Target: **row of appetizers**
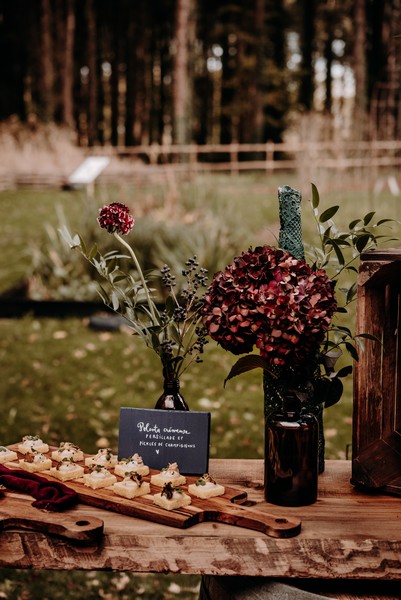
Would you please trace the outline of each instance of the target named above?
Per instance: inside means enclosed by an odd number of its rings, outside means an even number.
[[[150,484],[163,488],[161,492],[152,496],[153,500],[157,505],[170,510],[189,505],[192,498],[182,490],[180,486],[186,483],[186,477],[180,474],[177,463],[170,463],[158,473],[150,476],[150,483],[142,478],[149,474],[149,467],[145,465],[142,458],[136,453],[130,457],[121,460],[108,449],[100,449],[96,455],[85,458],[78,446],[69,442],[63,442],[57,450],[51,452],[51,457],[46,456],[50,448],[37,436],[25,436],[18,446],[18,451],[25,456],[18,461],[19,467],[30,472],[44,472],[62,481],[82,481],[85,485],[94,489],[108,488],[118,495],[130,499],[150,494]],[[225,488],[213,480],[209,474],[205,474],[192,484],[188,485],[188,494],[205,499],[225,494]],[[18,460],[18,454],[4,446],[0,446],[0,463],[13,462]],[[83,460],[89,472],[85,473],[84,467],[76,463]],[[116,475],[121,476],[122,480],[118,481]],[[52,460],[58,463],[54,468]]]

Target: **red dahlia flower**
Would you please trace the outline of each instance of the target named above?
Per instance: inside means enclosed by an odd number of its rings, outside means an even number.
[[[134,218],[128,213],[130,212],[128,207],[122,203],[114,202],[107,206],[105,206],[99,210],[99,216],[97,220],[101,228],[105,229],[110,233],[119,233],[123,235],[128,234],[134,226]]]
[[[337,307],[334,295],[334,285],[323,270],[315,272],[303,261],[298,260],[283,250],[269,246],[251,249],[235,259],[223,272],[216,273],[205,297],[203,313],[203,323],[211,337],[225,349],[235,354],[250,353],[255,345],[260,351],[260,355],[269,365],[286,366],[297,366],[317,351],[330,324],[332,316]]]

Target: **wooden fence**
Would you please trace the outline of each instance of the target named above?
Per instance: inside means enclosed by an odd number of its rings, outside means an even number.
[[[233,143],[229,144],[181,145],[161,145],[155,144],[130,147],[99,147],[87,149],[89,154],[137,158],[137,167],[170,165],[174,171],[224,171],[236,174],[242,171],[261,170],[267,172],[282,170],[294,170],[310,164],[317,168],[323,168],[340,170],[356,168],[387,167],[401,166],[401,141],[368,141],[366,142],[336,142],[304,143],[300,142],[251,144]]]
[[[233,175],[246,171],[261,171],[267,173],[282,171],[297,171],[305,172],[315,169],[326,169],[342,172],[354,169],[368,169],[371,176],[374,170],[376,181],[381,169],[392,170],[401,167],[401,141],[368,141],[364,142],[322,142],[318,143],[302,142],[247,144],[160,145],[156,144],[127,147],[87,147],[82,155],[116,157],[122,160],[122,170],[106,169],[99,177],[98,183],[129,182],[139,177],[154,176],[158,174],[164,178],[167,174],[193,174],[205,172],[225,172]],[[0,190],[20,187],[55,188],[66,185],[68,178],[64,173],[50,172],[0,173]],[[124,167],[124,159],[130,159],[129,164]]]

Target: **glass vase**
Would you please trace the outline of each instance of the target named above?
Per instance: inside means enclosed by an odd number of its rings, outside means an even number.
[[[266,419],[265,438],[265,497],[268,502],[283,506],[305,506],[313,503],[317,500],[318,480],[318,434],[319,428],[317,419],[313,414],[301,412],[301,403],[295,394],[290,393],[284,397],[282,409],[273,411]]]
[[[189,408],[183,397],[180,392],[180,383],[178,379],[169,380],[165,378],[163,388],[163,393],[156,402],[155,409],[166,410],[172,410],[189,411]]]

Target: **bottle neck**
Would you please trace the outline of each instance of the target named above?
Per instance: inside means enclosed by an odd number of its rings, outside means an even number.
[[[163,393],[158,400],[155,407],[156,409],[173,410],[177,410],[188,411],[189,408],[184,399],[179,391],[180,383],[178,379],[164,379],[164,389]]]
[[[164,391],[167,393],[175,393],[179,391],[180,387],[180,381],[177,379],[165,379],[164,382]]]

